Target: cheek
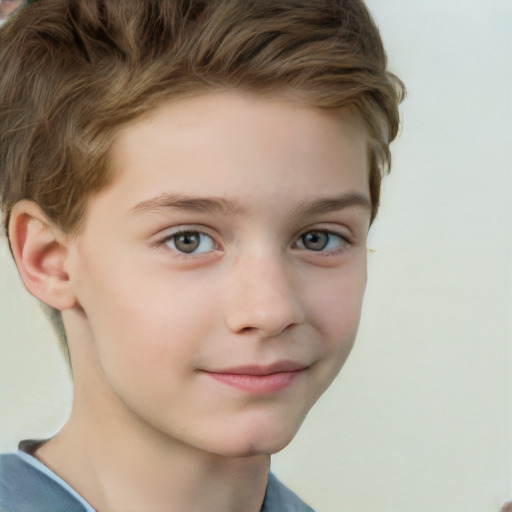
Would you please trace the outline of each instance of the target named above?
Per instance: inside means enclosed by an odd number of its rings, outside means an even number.
[[[314,310],[313,319],[315,326],[322,334],[326,349],[330,354],[339,353],[341,357],[347,356],[354,342],[360,322],[361,310],[366,284],[366,264],[362,262],[359,264],[333,273],[318,280],[316,291],[312,296],[311,306]]]
[[[170,360],[188,354],[196,348],[196,341],[204,336],[215,312],[215,305],[204,292],[200,282],[191,281],[189,276],[180,276],[121,258],[111,258],[102,260],[83,257],[75,273],[78,277],[75,284],[78,300],[84,311],[94,341],[95,349],[103,365],[113,361],[133,372],[144,372],[146,367],[160,368],[164,371]]]

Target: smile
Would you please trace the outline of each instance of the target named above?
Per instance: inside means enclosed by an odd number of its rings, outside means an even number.
[[[224,384],[231,386],[246,392],[258,394],[264,394],[275,393],[288,387],[309,368],[306,366],[288,362],[284,362],[265,367],[255,366],[239,367],[216,371],[206,371],[205,373],[213,379]]]

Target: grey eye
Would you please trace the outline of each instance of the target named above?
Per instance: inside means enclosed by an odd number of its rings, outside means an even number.
[[[180,231],[171,235],[164,241],[168,248],[183,254],[198,254],[210,252],[215,250],[215,242],[209,235],[196,231]]]
[[[343,236],[329,231],[317,230],[312,230],[304,234],[296,241],[296,247],[303,250],[316,252],[329,253],[338,249],[340,249],[348,245],[350,243]]]
[[[181,252],[189,254],[195,251],[198,247],[200,243],[200,234],[196,232],[185,232],[174,235],[173,239],[175,248]]]
[[[329,234],[325,232],[321,231],[311,231],[301,236],[302,243],[305,248],[309,250],[316,251],[320,251],[324,249],[328,245],[329,241]]]

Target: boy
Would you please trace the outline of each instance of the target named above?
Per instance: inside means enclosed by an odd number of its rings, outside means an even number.
[[[19,453],[2,456],[0,511],[41,510],[286,512],[311,509],[269,473],[270,455],[288,445],[311,407],[340,371],[355,339],[366,280],[366,234],[378,208],[380,177],[389,162],[389,145],[397,133],[402,84],[386,71],[385,56],[377,30],[362,1],[126,0],[41,0],[27,7],[0,32],[1,161],[2,206],[12,254],[27,289],[49,307],[64,327],[74,382],[73,409],[65,427],[51,440],[21,443]]]

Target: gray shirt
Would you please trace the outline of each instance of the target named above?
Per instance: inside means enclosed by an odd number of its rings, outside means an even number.
[[[0,455],[0,512],[96,512],[93,508],[71,487],[56,474],[34,457],[20,450],[16,453]],[[260,512],[315,512],[307,505],[273,475],[269,473],[265,499]]]

